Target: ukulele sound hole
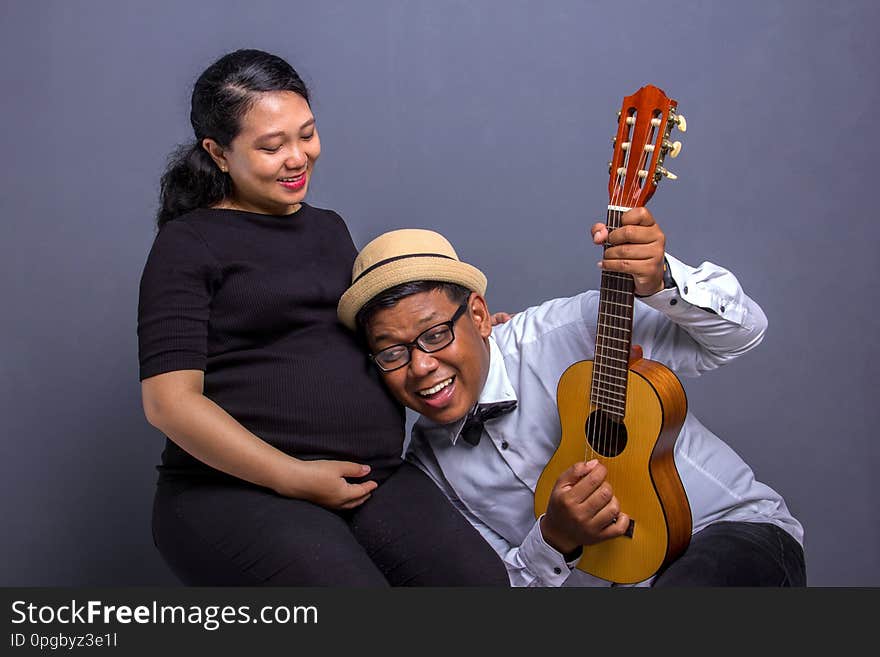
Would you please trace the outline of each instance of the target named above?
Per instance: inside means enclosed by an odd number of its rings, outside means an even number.
[[[624,451],[627,443],[627,430],[624,423],[602,410],[595,410],[588,418],[585,424],[585,434],[588,442],[592,449],[603,457],[614,457]]]

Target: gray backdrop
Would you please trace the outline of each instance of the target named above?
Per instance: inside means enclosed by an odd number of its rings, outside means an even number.
[[[615,2],[555,1],[211,2],[36,2],[4,0],[0,42],[0,101],[3,110],[0,263],[0,394],[2,542],[0,585],[159,585],[176,583],[151,543],[151,500],[162,438],[143,418],[137,373],[136,312],[138,278],[153,237],[157,184],[167,153],[189,138],[188,97],[197,74],[222,53],[240,47],[260,47],[288,58],[312,86],[323,150],[309,201],[343,214],[359,247],[383,230],[404,226],[437,228],[488,275],[490,306],[508,311],[598,285],[597,252],[588,239],[588,225],[604,216],[610,139],[621,98],[648,82],[677,99],[690,124],[681,157],[669,164],[681,179],[663,184],[650,206],[667,234],[669,251],[694,265],[707,259],[729,267],[769,315],[769,333],[760,348],[718,372],[686,383],[691,409],[752,465],[758,477],[780,491],[805,527],[809,584],[820,586],[880,586],[880,517],[878,513],[877,366],[878,226],[875,205],[877,146],[880,4],[866,1]]]

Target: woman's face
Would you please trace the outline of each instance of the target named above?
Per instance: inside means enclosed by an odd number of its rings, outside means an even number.
[[[320,142],[313,115],[306,100],[296,93],[287,91],[262,92],[242,118],[240,133],[234,138],[228,148],[222,148],[209,138],[204,141],[205,147],[220,167],[228,172],[233,182],[233,195],[225,205],[248,211],[266,214],[285,215],[296,211],[306,195],[313,167],[320,154]]]

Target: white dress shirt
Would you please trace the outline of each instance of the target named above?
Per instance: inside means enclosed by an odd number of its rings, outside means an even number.
[[[458,438],[464,420],[441,426],[421,416],[413,427],[408,458],[426,472],[503,558],[513,586],[607,586],[611,584],[577,569],[544,541],[534,514],[534,493],[537,480],[558,446],[561,430],[556,401],[557,384],[564,371],[576,361],[594,359],[599,291],[588,291],[572,298],[552,300],[515,314],[509,322],[495,326],[490,337],[490,370],[479,403],[518,400],[517,410],[486,423],[480,441],[475,447]],[[759,306],[745,294],[732,273],[707,261],[695,269],[667,255],[667,262],[676,286],[636,301],[632,343],[642,345],[644,358],[661,362],[680,376],[696,376],[719,366],[760,344],[768,321]],[[691,507],[694,533],[717,521],[753,521],[777,524],[802,544],[804,531],[777,492],[755,479],[752,470],[733,450],[688,412],[675,446],[675,462]]]

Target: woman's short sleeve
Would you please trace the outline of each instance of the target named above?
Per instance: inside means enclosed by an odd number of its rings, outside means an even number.
[[[207,341],[212,295],[218,279],[219,267],[203,239],[193,227],[180,220],[174,220],[165,225],[157,235],[146,262],[140,284],[138,311],[138,327],[140,380],[174,370],[205,370],[207,355]]]

